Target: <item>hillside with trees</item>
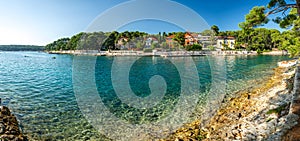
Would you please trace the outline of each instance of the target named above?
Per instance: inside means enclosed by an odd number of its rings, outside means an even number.
[[[106,50],[110,49],[112,50],[116,50],[120,49],[116,46],[116,44],[120,39],[124,39],[128,40],[126,42],[128,43],[133,40],[148,35],[147,33],[141,32],[135,31],[137,32],[130,32],[126,31],[121,33],[114,31],[112,32],[106,32],[108,33],[100,32],[86,33],[82,32],[73,36],[70,38],[62,38],[55,41],[47,45],[46,45],[45,49],[49,51],[52,50]]]
[[[235,37],[235,49],[242,50],[250,50],[259,52],[270,51],[275,48],[281,50],[288,50],[292,56],[299,56],[300,52],[300,20],[299,16],[300,12],[300,0],[292,0],[288,2],[284,0],[271,0],[267,6],[255,6],[245,17],[245,21],[238,24],[241,30],[233,31],[221,31],[217,25],[213,25],[210,30],[206,30],[200,33],[203,36],[211,36],[210,40],[212,44],[210,46],[213,50],[216,41],[218,37]],[[133,32],[126,31],[121,33],[114,31],[106,33],[102,32],[86,33],[80,33],[69,38],[62,38],[47,45],[46,45],[45,49],[49,51],[52,50],[106,50],[118,50],[122,49],[122,46],[128,48],[140,49],[147,44],[146,38],[150,37],[155,39],[158,41],[150,45],[150,48],[165,48],[171,49],[166,40],[168,36],[173,36],[172,40],[176,41],[175,45],[178,49],[193,50],[202,50],[202,45],[186,46],[184,48],[185,40],[185,32],[175,32],[169,33],[163,32],[163,34],[159,33],[155,35],[151,35],[147,33],[137,31]],[[273,22],[278,23],[280,27],[286,29],[285,31],[281,32],[276,29],[271,29],[263,28],[262,26],[271,21],[268,17],[271,15],[280,13],[279,16],[272,20]]]
[[[198,44],[185,46],[185,32],[174,32],[170,33],[162,32],[164,33],[159,32],[158,34],[150,34],[143,32],[136,31],[132,32],[126,31],[120,33],[116,31],[110,32],[105,33],[100,31],[101,32],[85,33],[83,32],[73,36],[70,38],[62,38],[55,41],[45,46],[46,51],[73,50],[118,50],[122,49],[122,50],[126,49],[145,50],[151,50],[157,48],[173,50],[183,49],[190,50],[201,50],[202,46]],[[166,42],[167,37],[171,36],[174,35],[172,45],[170,45]]]

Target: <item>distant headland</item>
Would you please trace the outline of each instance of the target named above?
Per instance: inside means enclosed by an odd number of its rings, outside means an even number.
[[[0,51],[44,51],[45,49],[45,47],[44,46],[30,45],[0,45]]]

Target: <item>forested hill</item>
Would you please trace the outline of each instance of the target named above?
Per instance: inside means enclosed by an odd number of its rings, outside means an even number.
[[[27,45],[0,45],[0,51],[44,51],[45,49],[45,47],[43,46]]]

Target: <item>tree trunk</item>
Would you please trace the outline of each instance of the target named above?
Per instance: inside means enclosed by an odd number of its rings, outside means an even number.
[[[297,9],[298,13],[298,16],[300,16],[300,0],[296,0]]]

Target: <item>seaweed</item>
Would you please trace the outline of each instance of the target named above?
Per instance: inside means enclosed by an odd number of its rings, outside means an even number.
[[[286,109],[287,105],[288,104],[285,104],[278,107],[279,108],[272,109],[265,113],[268,114],[269,115],[270,114],[274,114],[272,113],[279,114],[284,110]]]

